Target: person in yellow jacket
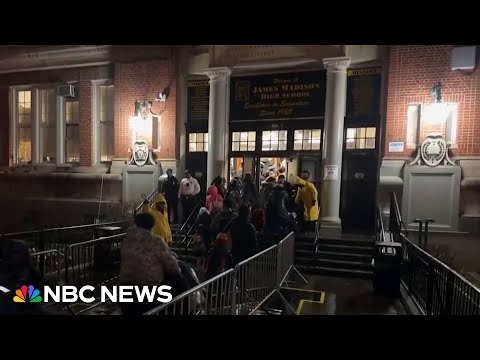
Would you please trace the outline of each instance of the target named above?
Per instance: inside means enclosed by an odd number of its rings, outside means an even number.
[[[154,234],[163,238],[169,247],[172,243],[172,237],[171,230],[169,225],[168,210],[165,198],[163,194],[157,194],[154,200],[154,204],[151,208],[147,199],[144,202],[144,206],[143,211],[152,215],[155,220],[155,224],[152,230]]]
[[[295,200],[295,204],[303,203],[304,211],[303,217],[305,228],[305,230],[313,231],[315,228],[315,224],[319,217],[318,192],[315,186],[312,182],[308,181],[310,174],[308,170],[304,170],[306,171],[302,171],[301,177],[295,176],[294,182],[299,188]]]

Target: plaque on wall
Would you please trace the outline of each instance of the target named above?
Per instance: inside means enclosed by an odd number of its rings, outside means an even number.
[[[348,70],[347,87],[347,101],[346,116],[348,120],[357,121],[378,121],[380,112],[382,72],[380,67],[371,68],[353,69]]]
[[[189,128],[206,131],[208,127],[209,107],[209,80],[191,80],[187,82],[187,125]]]
[[[325,110],[326,80],[326,71],[314,71],[310,72],[265,75],[235,78],[231,78],[230,101],[230,121],[284,120],[289,119],[310,119],[323,118]]]

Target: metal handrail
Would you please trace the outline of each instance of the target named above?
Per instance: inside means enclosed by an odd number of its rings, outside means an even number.
[[[192,211],[182,225],[179,231],[183,231],[185,227],[188,223],[190,219],[191,219],[193,215],[199,207],[201,203],[200,200],[194,207]]]
[[[61,231],[72,230],[92,228],[99,227],[116,225],[129,223],[129,220],[123,220],[121,221],[117,221],[105,223],[101,223],[81,225],[64,227],[51,228],[22,232],[18,232],[3,234],[0,236],[0,240],[2,238],[18,236],[33,234],[39,234],[43,232]]]
[[[227,276],[235,271],[234,269],[230,269],[196,286],[181,294],[177,296],[170,302],[162,305],[158,307],[151,309],[143,315],[154,315],[160,312],[168,306],[172,306],[173,303],[177,303],[194,293],[201,290],[206,287],[210,284],[215,282],[219,279]]]
[[[149,204],[156,194],[158,194],[159,190],[159,187],[154,188],[156,189],[151,190],[153,191],[147,196],[147,200],[149,201]],[[137,214],[138,211],[140,211],[144,204],[143,205],[143,200],[142,203],[141,203],[135,208],[134,213],[135,214]]]
[[[377,234],[377,241],[381,242],[385,242],[385,230],[382,216],[381,209],[379,205],[377,205],[377,227],[378,225]]]
[[[414,247],[416,251],[418,251],[424,256],[428,258],[428,260],[435,263],[444,269],[451,273],[470,286],[480,293],[480,288],[471,282],[462,275],[444,263],[439,260],[411,241],[403,234],[401,234],[401,238],[402,237],[404,241],[408,242],[410,246]]]

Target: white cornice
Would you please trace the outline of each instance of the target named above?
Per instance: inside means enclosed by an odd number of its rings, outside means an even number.
[[[347,69],[351,62],[351,58],[349,57],[337,57],[333,58],[324,58],[323,61],[324,66],[327,70],[327,73],[334,72],[346,72]]]
[[[111,45],[102,45],[100,46],[77,46],[69,48],[57,49],[41,51],[19,53],[4,57],[0,56],[0,73],[8,73],[62,68],[88,66],[94,66],[111,62]]]

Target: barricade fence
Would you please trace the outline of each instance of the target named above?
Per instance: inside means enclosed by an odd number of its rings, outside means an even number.
[[[26,232],[21,232],[5,234],[0,235],[0,241],[8,239],[12,239],[25,241],[30,248],[32,252],[38,252],[50,250],[57,250],[62,253],[65,253],[66,248],[68,245],[97,238],[99,229],[103,227],[116,227],[120,228],[119,233],[124,233],[131,224],[131,221],[114,221],[116,222],[101,223],[75,226],[56,228],[51,228]]]
[[[144,315],[246,315],[251,314],[261,307],[274,293],[278,294],[283,302],[295,313],[283,296],[279,291],[280,287],[285,284],[292,270],[297,271],[294,266],[294,233],[292,232],[277,244],[272,246],[236,265],[234,269],[229,270],[199,285],[175,298],[172,302],[161,305],[149,311]]]
[[[46,280],[52,283],[59,283],[65,268],[64,258],[64,254],[63,254],[57,250],[48,250],[44,251],[31,253],[31,257],[32,265],[37,268],[41,276]]]
[[[73,244],[66,246],[65,257],[65,284],[81,287],[87,285],[97,286],[118,277],[120,264],[120,246],[126,234],[122,233],[117,235],[109,236]]]
[[[285,283],[291,270],[295,269],[293,265],[294,247],[294,234],[290,232],[278,245],[274,245],[267,249],[240,263],[235,267],[205,282],[173,299],[170,303],[164,304],[148,312],[149,315],[232,315],[244,315],[251,314],[262,305],[265,301]],[[72,285],[79,287],[86,285],[98,286],[106,283],[118,277],[120,262],[120,246],[126,234],[120,234],[67,245],[64,254],[55,249],[32,253],[32,263],[39,269],[41,274],[53,283],[60,283],[63,279],[65,285]]]

